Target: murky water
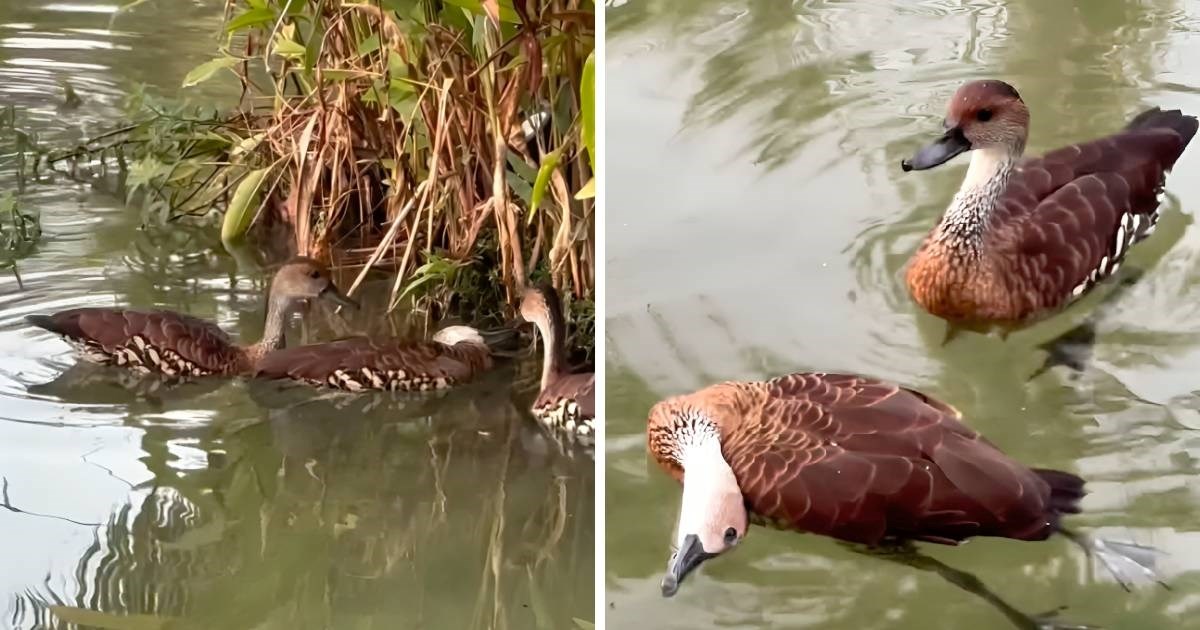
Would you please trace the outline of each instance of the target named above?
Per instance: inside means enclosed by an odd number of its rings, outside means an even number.
[[[1149,543],[1169,553],[1161,568],[1175,590],[1147,589],[1127,594],[1062,539],[1040,544],[981,539],[958,549],[930,548],[928,553],[976,576],[1012,606],[1031,615],[1066,605],[1065,619],[1111,628],[1200,628],[1200,393],[1200,232],[1191,224],[1200,204],[1200,145],[1192,144],[1169,180],[1165,215],[1155,236],[1137,248],[1128,264],[1144,273],[1132,286],[1087,299],[1071,311],[1006,340],[967,333],[942,347],[944,326],[911,303],[899,275],[903,265],[941,213],[964,172],[966,161],[924,173],[902,174],[898,161],[938,133],[945,100],[965,80],[991,75],[1013,82],[1032,109],[1031,152],[1115,131],[1144,107],[1156,105],[1200,112],[1200,3],[1193,0],[968,2],[632,0],[607,9],[607,165],[607,619],[611,627],[700,628],[1012,628],[998,609],[931,574],[853,554],[825,539],[754,528],[737,551],[710,563],[670,601],[657,591],[678,507],[679,488],[646,457],[643,432],[647,409],[658,399],[724,379],[768,377],[800,369],[848,370],[899,380],[937,395],[963,410],[971,424],[1023,462],[1076,471],[1090,481],[1079,526],[1113,538]],[[1081,375],[1058,366],[1034,377],[1047,355],[1038,345],[1086,321],[1096,328],[1096,350]]]
[[[66,626],[208,628],[572,628],[574,618],[592,619],[594,597],[594,477],[590,458],[564,454],[545,440],[525,411],[536,387],[536,365],[507,366],[468,388],[437,397],[400,399],[319,394],[306,390],[220,379],[168,391],[120,378],[120,372],[76,365],[65,343],[24,323],[23,315],[85,305],[157,305],[207,317],[242,339],[256,338],[262,329],[264,276],[253,253],[236,260],[221,249],[214,230],[150,224],[99,186],[58,177],[27,186],[21,205],[41,211],[45,236],[34,255],[20,262],[21,287],[9,271],[0,272],[0,552],[0,627],[42,628]],[[117,2],[0,2],[0,104],[16,104],[25,127],[50,142],[70,142],[115,124],[123,95],[137,82],[172,95],[188,70],[212,56],[222,1],[148,3],[111,21]],[[324,310],[290,332],[293,339],[319,340],[352,333],[395,334],[407,331],[401,320],[383,318],[369,286],[364,310],[346,320]],[[191,96],[204,100],[225,95],[230,86],[216,81]],[[78,108],[62,108],[64,78],[84,100]],[[11,169],[4,167],[0,189],[15,190]]]

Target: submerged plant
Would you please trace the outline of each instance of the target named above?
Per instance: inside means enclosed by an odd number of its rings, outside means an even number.
[[[33,253],[41,237],[40,217],[36,214],[22,211],[16,198],[12,193],[5,193],[0,199],[0,269],[12,269],[18,283],[22,282],[17,267],[17,261]]]

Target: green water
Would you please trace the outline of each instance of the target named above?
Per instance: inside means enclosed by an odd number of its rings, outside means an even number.
[[[939,133],[946,98],[966,79],[997,76],[1014,84],[1032,109],[1031,153],[1114,131],[1141,109],[1156,105],[1200,112],[1200,3],[1193,0],[950,2],[635,0],[608,7],[606,295],[607,398],[606,603],[608,625],[615,628],[1012,629],[997,608],[931,574],[853,554],[823,538],[753,528],[738,550],[708,563],[669,601],[658,594],[681,492],[647,457],[644,442],[645,415],[655,400],[729,378],[762,378],[802,369],[853,371],[898,380],[938,396],[962,409],[970,423],[1015,457],[1032,465],[1070,469],[1090,480],[1078,528],[1153,545],[1169,553],[1159,567],[1174,589],[1144,588],[1128,594],[1063,539],[1038,544],[981,539],[959,548],[927,548],[930,555],[974,575],[1011,606],[1032,615],[1066,605],[1065,620],[1111,628],[1148,629],[1200,628],[1200,384],[1200,231],[1191,224],[1200,204],[1200,146],[1193,144],[1176,166],[1159,229],[1125,265],[1145,272],[1132,286],[1087,298],[1077,308],[1005,341],[968,333],[942,347],[943,324],[911,303],[900,276],[904,263],[944,209],[964,172],[966,159],[929,172],[904,174],[898,162]],[[1097,344],[1082,374],[1058,366],[1030,379],[1047,358],[1038,345],[1084,322],[1094,325]]]
[[[134,305],[173,308],[209,318],[243,340],[261,334],[267,256],[252,250],[236,260],[221,248],[215,228],[161,225],[124,206],[103,181],[56,176],[26,185],[21,206],[40,211],[46,236],[34,254],[19,263],[21,285],[10,271],[0,271],[0,571],[0,628],[147,628],[164,621],[172,628],[573,628],[573,617],[592,619],[594,599],[594,477],[591,459],[561,452],[543,437],[526,410],[536,388],[536,361],[503,368],[470,387],[439,397],[401,399],[331,395],[221,379],[168,392],[119,379],[120,372],[76,365],[67,345],[22,321],[24,315],[86,305]],[[118,1],[0,2],[0,105],[17,105],[25,129],[52,143],[70,143],[116,124],[123,96],[138,82],[171,96],[188,70],[213,56],[223,1],[151,2],[112,20]],[[422,333],[400,317],[384,318],[380,305],[385,282],[366,287],[363,310],[345,320],[323,309],[288,332],[293,340],[317,340],[355,333]],[[230,95],[230,82],[215,81],[190,96],[215,102]],[[65,79],[84,101],[78,107],[62,108]],[[0,190],[17,190],[11,166],[0,169]]]

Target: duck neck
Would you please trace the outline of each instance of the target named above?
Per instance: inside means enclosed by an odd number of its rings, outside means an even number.
[[[968,170],[959,190],[954,197],[940,224],[937,236],[939,241],[974,255],[979,255],[993,208],[1006,187],[1015,165],[1022,152],[1021,147],[989,147],[973,150]]]
[[[252,346],[255,356],[261,356],[268,352],[284,348],[284,329],[290,310],[285,300],[272,297],[267,300],[268,304],[262,339]]]
[[[548,313],[545,317],[539,318],[537,325],[544,342],[544,357],[541,382],[541,386],[544,391],[552,380],[564,371],[565,359],[565,322],[559,317],[555,317]]]

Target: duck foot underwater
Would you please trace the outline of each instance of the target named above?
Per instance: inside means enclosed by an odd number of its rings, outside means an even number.
[[[1096,330],[1100,322],[1110,309],[1118,302],[1121,295],[1140,280],[1145,275],[1142,270],[1128,267],[1117,286],[1086,320],[1055,338],[1037,345],[1038,349],[1044,351],[1047,355],[1043,363],[1027,380],[1032,380],[1057,367],[1066,367],[1073,376],[1077,376],[1085,371],[1093,356],[1096,339]]]
[[[1032,615],[1019,610],[999,596],[974,574],[951,566],[923,553],[912,542],[900,542],[891,545],[876,547],[870,547],[849,543],[841,543],[843,547],[855,553],[904,565],[916,569],[935,573],[951,584],[983,600],[995,608],[1021,630],[1101,630],[1098,626],[1084,625],[1068,622],[1057,617],[1066,607],[1060,607],[1050,611]]]

